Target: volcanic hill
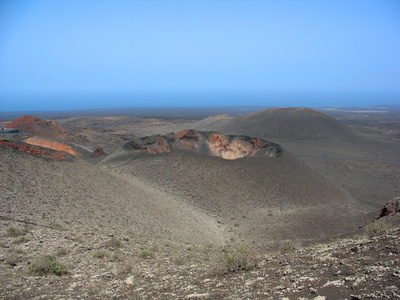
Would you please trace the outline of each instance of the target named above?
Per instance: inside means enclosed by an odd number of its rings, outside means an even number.
[[[102,148],[95,145],[89,145],[89,140],[78,132],[70,130],[52,120],[45,120],[32,116],[24,116],[20,117],[6,125],[5,128],[17,128],[23,132],[12,137],[13,140],[27,144],[23,147],[19,146],[13,146],[15,149],[20,148],[29,153],[35,153],[39,156],[43,149],[45,149],[68,153],[73,156],[78,156],[94,163],[100,160],[107,155]],[[11,143],[3,141],[3,146],[10,146]],[[95,146],[94,150],[88,148],[87,146]],[[37,147],[43,148],[37,151]]]
[[[316,239],[355,230],[363,216],[356,211],[357,203],[351,196],[299,161],[278,145],[263,140],[246,137],[227,136],[219,133],[199,132],[191,130],[165,136],[152,136],[126,143],[123,147],[100,162],[105,168],[109,168],[120,174],[133,178],[138,178],[149,186],[157,187],[162,193],[181,199],[182,203],[194,207],[213,219],[214,224],[228,232],[231,238],[263,244],[276,239],[300,238],[309,239]],[[218,141],[226,141],[226,146],[215,147],[210,141],[214,135],[219,137]],[[235,147],[229,148],[233,141],[239,143]],[[224,159],[225,153],[229,153],[226,158],[238,158],[231,160]],[[260,143],[266,146],[255,151]],[[223,151],[209,150],[215,148]]]
[[[7,128],[17,128],[23,131],[31,133],[42,137],[46,137],[61,140],[72,140],[75,136],[73,132],[55,122],[51,120],[45,120],[32,116],[26,115],[18,118],[4,127]]]
[[[274,139],[304,140],[339,139],[349,139],[354,138],[357,134],[353,129],[330,116],[326,114],[316,110],[308,108],[279,108],[277,109],[269,109],[260,111],[247,115],[235,117],[223,116],[214,116],[204,119],[194,126],[195,129],[202,130],[214,130],[228,134],[235,134],[255,136],[263,138]]]

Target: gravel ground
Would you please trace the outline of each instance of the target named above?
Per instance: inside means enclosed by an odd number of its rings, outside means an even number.
[[[258,249],[241,247],[238,252],[231,252],[234,246],[222,248],[211,245],[204,246],[185,243],[167,242],[129,232],[104,233],[100,231],[61,227],[53,228],[29,225],[2,218],[1,223],[0,288],[0,299],[7,299],[277,299],[400,299],[400,228],[393,228],[390,232],[371,237],[364,235],[306,247],[302,247],[291,242],[281,243],[278,250],[262,251]],[[66,266],[66,273],[60,276],[31,274],[27,271],[33,264],[37,264],[46,255],[52,255],[56,261]],[[232,273],[232,265],[243,269]],[[233,260],[242,263],[234,265]]]

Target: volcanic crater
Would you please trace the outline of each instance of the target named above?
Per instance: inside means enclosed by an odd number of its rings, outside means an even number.
[[[164,136],[160,135],[151,136],[135,139],[125,144],[124,148],[131,150],[136,150],[151,154],[157,154],[171,152],[175,150],[185,150],[206,155],[218,157],[229,160],[232,160],[245,157],[255,157],[262,158],[279,157],[283,150],[279,145],[262,139],[245,136],[227,135],[216,132],[204,132],[192,130],[184,130],[174,133],[170,133]]]

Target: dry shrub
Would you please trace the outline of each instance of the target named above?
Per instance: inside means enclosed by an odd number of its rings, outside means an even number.
[[[222,249],[221,254],[216,260],[213,270],[214,273],[219,274],[225,274],[248,270],[252,269],[257,266],[258,258],[255,251],[251,250],[246,246],[241,246],[237,248],[231,247]]]
[[[96,251],[93,255],[93,257],[101,259],[105,258],[109,256],[109,253],[103,250],[100,250]]]
[[[24,227],[25,228],[20,228],[10,227],[8,228],[7,229],[7,236],[10,237],[16,237],[26,235],[28,233],[28,229]]]
[[[155,257],[154,253],[151,251],[143,250],[139,255],[140,258],[147,259],[151,259]]]
[[[367,236],[371,238],[371,237],[383,235],[388,233],[389,229],[389,227],[387,223],[383,221],[374,221],[366,226],[365,228],[365,232]]]
[[[110,248],[121,248],[123,246],[121,241],[118,239],[114,237],[113,237],[105,243],[106,246]]]
[[[301,244],[296,241],[292,240],[286,240],[288,241],[284,241],[280,244],[280,248],[281,252],[286,253],[295,252],[301,248]]]
[[[12,254],[6,258],[6,263],[10,265],[11,266],[16,266],[20,261],[21,263],[21,258],[18,254],[14,253]]]

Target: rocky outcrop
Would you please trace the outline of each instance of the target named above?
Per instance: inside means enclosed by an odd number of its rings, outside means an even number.
[[[0,140],[0,146],[4,146],[13,149],[36,155],[41,157],[48,158],[56,160],[64,160],[71,157],[68,153],[59,151],[55,151],[51,149],[48,149],[37,146],[31,145],[26,143],[7,140]]]
[[[380,215],[379,215],[378,219],[384,217],[391,215],[396,215],[400,213],[400,197],[394,197],[391,201],[387,202],[384,206],[380,211]]]
[[[223,135],[225,134],[214,132],[203,132],[191,130],[186,130],[175,133],[171,133],[164,136],[159,135],[140,138],[129,142],[123,146],[127,149],[134,150],[152,154],[157,154],[169,152],[179,149],[186,150],[206,155],[219,157],[230,160],[246,157],[279,157],[283,150],[279,145],[257,138],[245,136]]]
[[[94,158],[98,158],[104,156],[106,156],[107,155],[101,147],[97,147],[92,153],[92,157]]]

